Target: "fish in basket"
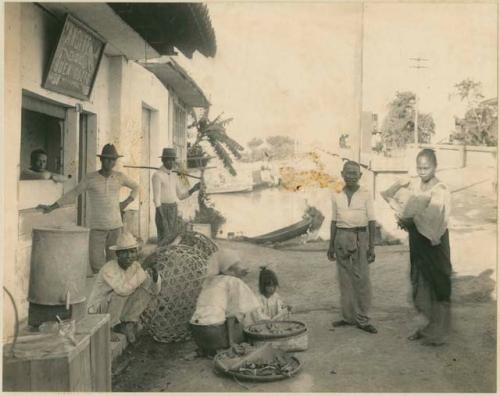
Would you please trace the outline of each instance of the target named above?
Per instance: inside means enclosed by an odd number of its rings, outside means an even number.
[[[293,320],[285,320],[283,321],[264,321],[256,323],[245,328],[244,333],[253,346],[260,346],[265,344],[269,344],[278,349],[288,352],[306,351],[308,347],[308,333],[306,324],[302,322]]]
[[[302,366],[301,362],[295,357],[268,344],[256,347],[244,343],[235,346],[225,351],[219,352],[214,359],[214,367],[216,371],[241,380],[260,382],[268,382],[290,378],[298,373]]]

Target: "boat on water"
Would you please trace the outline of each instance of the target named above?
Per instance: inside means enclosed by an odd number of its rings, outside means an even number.
[[[323,223],[324,217],[320,211],[313,207],[308,207],[301,221],[265,234],[254,237],[246,237],[244,236],[235,238],[238,240],[250,242],[258,244],[275,243],[283,242],[300,236],[309,232],[312,232],[320,228],[322,223]]]

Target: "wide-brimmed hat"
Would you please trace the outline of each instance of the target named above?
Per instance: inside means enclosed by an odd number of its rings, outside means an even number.
[[[162,154],[160,158],[175,158],[177,157],[176,153],[176,149],[174,148],[164,148]]]
[[[109,249],[113,251],[122,250],[132,249],[138,247],[138,243],[136,239],[133,235],[128,232],[125,231],[120,234],[118,238],[117,237],[116,245],[111,246]]]
[[[103,147],[101,155],[96,155],[101,158],[109,158],[116,159],[124,156],[118,154],[116,147],[112,144],[107,144]]]

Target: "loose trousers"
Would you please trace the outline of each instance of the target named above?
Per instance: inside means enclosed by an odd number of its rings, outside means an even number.
[[[109,230],[103,230],[91,229],[89,237],[89,253],[90,265],[93,272],[96,275],[106,262],[114,258],[114,252],[109,250],[109,247],[115,245],[118,238],[122,231],[122,227]]]
[[[343,318],[347,322],[361,326],[366,326],[369,322],[368,312],[371,305],[371,286],[369,274],[369,265],[367,257],[368,245],[369,247],[368,234],[366,231],[350,231],[341,229],[337,229],[335,241],[335,252],[337,264],[341,296],[341,306]]]

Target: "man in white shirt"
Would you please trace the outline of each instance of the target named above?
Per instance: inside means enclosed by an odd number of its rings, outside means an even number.
[[[89,313],[110,313],[110,325],[115,332],[120,332],[126,335],[129,342],[134,343],[136,338],[137,324],[142,313],[147,307],[152,297],[161,291],[161,278],[154,268],[149,268],[148,272],[144,271],[137,259],[137,241],[129,232],[122,232],[115,245],[110,248],[116,252],[117,259],[108,261],[99,271],[87,304]],[[116,335],[111,334],[112,341],[117,339]]]
[[[104,264],[113,256],[109,247],[114,245],[123,228],[121,213],[137,196],[139,192],[139,185],[134,181],[124,174],[113,170],[116,164],[117,159],[121,157],[113,144],[106,144],[103,148],[100,156],[101,167],[99,171],[89,173],[83,177],[79,184],[72,190],[63,195],[60,199],[51,205],[39,205],[39,208],[43,209],[44,213],[48,213],[64,205],[73,203],[80,194],[87,192],[89,203],[88,207],[89,211],[87,219],[90,230],[89,243],[89,250],[90,264],[93,272],[97,273]],[[131,190],[129,197],[120,203],[120,189],[124,186]]]
[[[332,215],[330,244],[327,257],[332,261],[336,259],[338,271],[341,295],[342,320],[333,322],[333,327],[353,325],[369,333],[377,333],[377,329],[369,322],[368,312],[371,302],[371,288],[368,264],[375,260],[374,244],[375,232],[375,220],[373,202],[370,192],[360,187],[358,183],[361,176],[360,165],[352,161],[346,161],[341,174],[345,182],[343,192],[332,194]]]
[[[172,171],[176,157],[176,152],[175,148],[164,148],[161,157],[163,165],[153,174],[152,178],[153,198],[156,209],[155,223],[157,227],[158,243],[163,245],[171,243],[177,235],[176,226],[178,214],[177,204],[178,200],[182,200],[187,198],[200,188],[200,183],[195,184],[189,191],[182,185],[176,172]]]

